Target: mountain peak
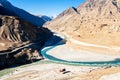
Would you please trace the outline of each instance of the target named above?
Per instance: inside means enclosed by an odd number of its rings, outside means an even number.
[[[58,18],[66,15],[68,15],[76,13],[78,14],[79,13],[75,7],[70,7],[70,8],[64,11],[60,14],[56,17]]]
[[[69,36],[75,37],[75,38],[80,40],[85,39],[85,41],[90,40],[94,42],[99,40],[100,45],[101,44],[105,44],[110,45],[107,42],[111,40],[111,42],[110,43],[118,45],[120,42],[120,38],[118,38],[120,33],[120,22],[119,24],[120,18],[120,0],[86,0],[86,2],[85,2],[77,8],[77,11],[81,14],[79,15],[75,14],[71,14],[72,13],[76,11],[75,10],[74,8],[70,8],[59,15],[65,15],[60,17],[52,21],[47,25],[46,26],[50,29],[57,30],[55,31],[60,31],[66,33],[71,35]],[[114,41],[116,40],[113,41],[113,37],[118,40]],[[67,16],[69,13],[72,15],[68,16]],[[105,35],[107,36],[104,36]],[[105,38],[107,39],[104,39]],[[105,42],[107,43],[104,43]]]
[[[65,11],[69,13],[71,13],[69,14],[76,12],[74,13],[78,13],[77,9],[75,7],[71,7],[67,10]]]

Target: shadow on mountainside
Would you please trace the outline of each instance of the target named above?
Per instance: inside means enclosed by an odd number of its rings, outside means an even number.
[[[16,7],[14,6],[9,1],[1,1],[2,6],[0,6],[0,10],[3,10],[2,12],[0,12],[1,14],[4,14],[4,15],[16,16],[21,18],[37,26],[39,26],[39,27],[42,26],[46,22],[41,18],[37,16],[35,16],[31,14],[24,10]],[[2,7],[3,6],[3,7]],[[8,13],[9,12],[9,13]]]
[[[45,43],[43,47],[43,48],[55,45],[57,46],[62,45],[66,43],[66,40],[58,36],[54,35],[46,42]]]
[[[48,29],[49,28],[39,27],[41,28],[40,31],[42,31],[38,34],[35,34],[38,36],[39,34],[39,38],[35,41],[30,42],[35,44],[33,44],[31,45],[20,49],[9,54],[0,55],[0,70],[7,68],[12,68],[23,65],[31,63],[37,61],[42,60],[43,58],[40,52],[44,46],[45,47],[51,46],[57,43],[58,43],[58,42],[63,40],[64,43],[61,43],[57,45],[61,45],[65,43],[65,42],[67,42],[60,37],[52,34],[55,34]],[[35,52],[36,50],[38,53],[37,55]]]

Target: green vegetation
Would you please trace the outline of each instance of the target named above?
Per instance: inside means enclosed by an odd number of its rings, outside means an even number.
[[[17,67],[5,69],[0,71],[0,77],[4,76],[5,75],[11,74],[12,73],[16,70],[20,68],[23,68],[34,65],[43,64],[51,63],[51,61],[47,60],[41,60],[43,61],[38,61],[30,64],[22,65]]]

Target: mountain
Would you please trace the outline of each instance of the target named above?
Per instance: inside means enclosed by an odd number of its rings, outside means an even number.
[[[78,40],[91,43],[103,45],[116,46],[120,46],[120,37],[119,39],[120,33],[120,0],[86,0],[86,2],[85,2],[76,9],[77,10],[71,10],[72,14],[69,14],[69,9],[66,10],[60,14],[61,15],[60,17],[59,16],[50,22],[47,23],[43,26],[45,26],[52,30],[57,31],[63,32],[69,35],[73,38],[77,40]],[[63,15],[62,16],[61,14],[65,14]]]
[[[0,70],[7,67],[15,65],[19,65],[24,64],[35,61],[43,59],[40,53],[39,52],[40,49],[48,39],[52,36],[52,32],[46,28],[41,27],[37,27],[37,26],[30,23],[20,18],[14,16],[2,15],[0,13]]]
[[[0,14],[5,15],[6,15],[13,16],[11,15],[17,16],[15,14],[10,11],[6,9],[1,5],[0,6]]]
[[[57,16],[57,18],[58,18],[72,14],[77,13],[79,13],[75,7],[70,7],[70,8],[66,10]]]
[[[11,15],[16,16],[21,18],[37,26],[42,26],[46,21],[39,17],[33,15],[29,13],[22,9],[18,8],[14,6],[9,2],[6,0],[0,0],[0,9],[2,12],[4,8],[4,11],[10,12],[8,13]],[[0,13],[2,13],[1,11]],[[6,13],[4,13],[4,14],[5,14]]]
[[[45,35],[45,31],[44,33],[45,29],[44,31],[43,28],[39,28],[36,26],[20,18],[12,16],[0,15],[0,22],[1,22],[0,26],[1,24],[0,29],[0,40],[2,40],[6,41],[4,40],[8,41],[21,42],[30,41],[30,42],[39,40],[40,37]],[[42,34],[44,35],[41,35]]]
[[[4,68],[16,65],[19,65],[29,63],[34,61],[43,59],[40,53],[39,52],[40,48],[43,47],[44,43],[52,36],[53,36],[53,33],[48,29],[41,26],[48,20],[43,20],[42,18],[35,16],[34,16],[23,10],[15,7],[10,4],[7,0],[0,0],[0,70]]]
[[[42,16],[40,17],[32,15],[25,11],[16,7],[15,7],[10,3],[6,0],[0,0],[0,40],[16,41],[20,42],[31,41],[29,42],[38,40],[39,36],[42,34],[42,30],[44,34],[45,29],[44,31],[42,27],[42,25],[45,23],[42,23],[48,21],[49,18],[49,20],[51,19],[46,16]]]
[[[74,15],[79,15],[79,13],[75,7],[70,7],[70,8],[64,11],[60,14],[54,19],[52,21],[48,22],[45,24],[44,23],[45,28],[46,26],[52,30],[62,30],[60,31],[65,30],[65,26],[69,18],[70,18]],[[61,26],[63,27],[60,27]],[[54,29],[51,29],[52,28]]]
[[[35,15],[43,19],[45,22],[53,20],[52,19],[52,17],[50,17],[43,15]]]

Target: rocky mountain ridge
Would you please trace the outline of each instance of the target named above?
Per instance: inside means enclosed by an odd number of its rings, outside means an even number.
[[[52,30],[57,31],[63,32],[68,34],[72,37],[78,40],[79,40],[92,43],[104,45],[112,45],[117,46],[115,45],[120,45],[119,42],[120,30],[120,22],[119,24],[120,18],[120,10],[119,12],[120,6],[120,0],[88,0],[85,2],[77,8],[77,11],[80,13],[67,14],[64,16],[59,17],[59,16],[55,19],[53,21],[49,22],[44,25],[45,26]],[[60,14],[64,14],[64,11],[63,13]],[[114,41],[113,39],[114,37]]]
[[[42,26],[46,21],[41,18],[34,16],[23,10],[13,6],[13,5],[6,0],[0,0],[0,69],[17,65],[17,66],[23,64],[29,63],[35,61],[43,59],[39,51],[44,44],[53,34],[49,29],[42,27]],[[36,21],[37,19],[37,23]]]
[[[22,9],[16,7],[12,5],[9,1],[5,0],[0,0],[0,5],[1,3],[0,7],[1,11],[2,11],[4,12],[0,12],[1,13],[5,12],[4,13],[4,15],[7,11],[7,15],[8,14],[12,16],[16,16],[21,18],[39,27],[41,27],[46,21],[43,19],[37,16],[33,15],[26,11]]]
[[[57,16],[57,18],[61,18],[61,17],[73,14],[78,14],[76,13],[80,14],[79,13],[75,7],[70,7],[70,8],[66,10]]]
[[[19,65],[28,63],[32,61],[32,62],[35,61],[43,59],[39,52],[38,52],[40,49],[48,39],[52,36],[52,32],[47,29],[48,28],[38,27],[20,18],[13,16],[0,15],[0,26],[1,24],[0,29],[0,69],[8,67],[14,65]],[[31,44],[30,46],[25,47],[23,46],[28,45]],[[5,52],[9,52],[9,54],[4,54],[2,53],[7,53]],[[13,49],[14,51],[12,54]],[[1,55],[2,54],[4,55]]]

